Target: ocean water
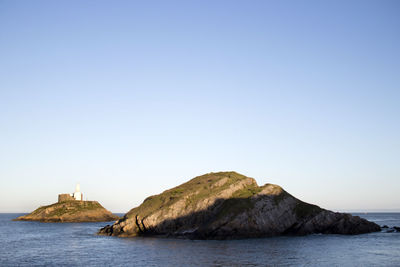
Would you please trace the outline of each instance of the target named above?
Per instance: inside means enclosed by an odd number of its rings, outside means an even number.
[[[354,236],[332,235],[313,235],[297,237],[280,237],[256,239],[218,241],[200,241],[177,239],[153,238],[124,238],[97,236],[95,232],[108,223],[50,223],[11,221],[16,217],[22,214],[0,214],[0,266],[326,266],[400,266],[400,233],[389,233],[381,232]],[[367,214],[355,214],[382,225],[400,226],[400,213],[369,213]]]

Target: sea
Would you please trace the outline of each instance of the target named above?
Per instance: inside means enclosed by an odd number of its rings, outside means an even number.
[[[2,213],[0,217],[0,266],[175,266],[327,266],[400,266],[400,232],[381,232],[351,236],[339,235],[324,235],[320,234],[304,236],[290,236],[254,239],[230,240],[191,240],[148,237],[144,238],[125,238],[102,236],[95,235],[101,227],[111,223],[48,223],[15,221],[11,220],[23,214]],[[378,223],[379,225],[400,226],[400,213],[357,213],[356,215]]]

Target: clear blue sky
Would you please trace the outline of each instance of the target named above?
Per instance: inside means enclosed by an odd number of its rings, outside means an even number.
[[[180,184],[195,176],[212,171],[234,170],[256,179],[259,184],[276,183],[300,199],[334,210],[400,210],[400,1],[111,1],[0,1],[0,189],[0,212],[24,212],[56,201],[58,193],[72,192],[77,181],[87,198],[98,200],[111,211],[124,212],[141,203],[144,198]]]

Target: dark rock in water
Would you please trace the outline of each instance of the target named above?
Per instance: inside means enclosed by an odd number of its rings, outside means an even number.
[[[93,222],[114,221],[119,219],[119,217],[113,214],[100,205],[100,203],[96,201],[66,201],[55,203],[51,205],[41,207],[37,209],[31,213],[27,215],[21,216],[13,220],[16,221],[30,221],[53,222]]]
[[[395,226],[391,227],[389,227],[385,225],[381,228],[385,230],[385,233],[387,233],[400,232],[400,227]]]
[[[158,235],[172,237],[183,237],[197,239],[224,239],[258,237],[285,235],[303,235],[316,233],[333,234],[345,234],[349,235],[373,232],[381,230],[380,226],[359,217],[343,213],[336,213],[302,201],[292,196],[277,185],[267,184],[261,187],[257,185],[255,180],[234,172],[220,172],[199,176],[179,186],[166,191],[161,194],[149,197],[138,207],[132,209],[121,219],[112,225],[100,229],[99,234],[115,236],[137,236]]]

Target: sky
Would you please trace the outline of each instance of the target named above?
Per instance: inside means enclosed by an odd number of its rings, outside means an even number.
[[[400,211],[400,1],[369,1],[129,1],[0,1],[0,212],[29,212],[40,206],[56,202],[59,193],[71,193],[79,181],[85,199],[96,200],[112,212],[125,212],[138,205],[148,196],[160,193],[199,175],[220,171],[235,171],[256,179],[259,185],[270,183],[278,184],[294,196],[327,209],[342,211]]]

